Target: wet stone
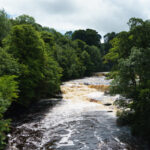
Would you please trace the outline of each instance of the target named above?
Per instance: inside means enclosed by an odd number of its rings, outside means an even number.
[[[110,113],[114,111],[109,110],[111,111],[106,111]]]
[[[43,146],[43,148],[49,149],[49,148],[53,147],[54,148],[55,147],[57,142],[61,140],[61,137],[55,137],[52,139]]]
[[[81,149],[79,148],[81,147],[71,146],[62,146],[56,149],[59,150],[79,150],[77,148]]]
[[[94,145],[99,143],[99,141],[95,138],[89,138],[91,139],[86,139],[85,143],[89,145],[90,144],[94,144]]]
[[[57,131],[57,135],[58,134],[64,135],[69,133],[70,132],[65,130],[64,130]]]
[[[107,106],[111,106],[113,104],[111,103],[106,103],[103,105]]]

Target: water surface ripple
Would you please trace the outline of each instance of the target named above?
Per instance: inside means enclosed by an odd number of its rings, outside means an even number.
[[[63,99],[47,99],[39,101],[37,105],[33,107],[31,113],[26,117],[22,119],[22,122],[18,122],[17,124],[9,135],[9,143],[6,149],[9,150],[141,150],[146,149],[144,146],[142,147],[138,140],[131,136],[130,131],[128,127],[118,127],[116,124],[116,117],[115,113],[116,111],[112,103],[118,96],[113,97],[109,95],[105,95],[103,91],[99,88],[94,88],[94,84],[95,85],[100,85],[107,86],[110,84],[110,80],[106,80],[104,76],[94,76],[92,77],[64,82],[61,88],[63,95]],[[109,106],[104,104],[109,103]],[[92,88],[89,86],[93,86]]]

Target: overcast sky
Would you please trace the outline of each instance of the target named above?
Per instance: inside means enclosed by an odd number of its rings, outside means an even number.
[[[143,19],[150,19],[150,0],[0,0],[0,8],[4,8],[7,13],[13,16],[17,16],[23,14],[27,14],[34,17],[36,20],[36,22],[49,27],[54,28],[58,31],[63,33],[70,30],[82,29],[91,28],[96,30],[102,35],[112,31],[119,32],[123,30],[128,30],[127,21],[128,23],[129,18],[134,17],[139,17]]]

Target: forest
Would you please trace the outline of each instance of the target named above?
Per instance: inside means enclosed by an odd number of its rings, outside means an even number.
[[[119,33],[112,32],[108,33],[104,36],[104,43],[101,43],[102,36],[95,30],[91,29],[71,31],[67,31],[64,35],[56,31],[55,29],[43,26],[37,23],[33,17],[26,15],[22,15],[15,18],[10,18],[8,14],[4,10],[0,10],[0,148],[2,150],[7,140],[7,134],[10,130],[11,122],[11,118],[4,117],[7,112],[14,111],[13,109],[18,109],[19,107],[27,109],[32,105],[42,98],[45,98],[54,96],[60,92],[60,86],[62,81],[79,78],[92,75],[95,72],[110,71],[109,78],[113,79],[110,88],[110,94],[119,94],[131,100],[127,102],[121,99],[119,103],[120,107],[123,107],[123,111],[117,114],[119,115],[118,122],[124,125],[130,125],[133,134],[144,138],[150,140],[150,68],[150,20],[143,21],[141,18],[131,18],[128,23],[129,27],[129,31],[123,31]]]

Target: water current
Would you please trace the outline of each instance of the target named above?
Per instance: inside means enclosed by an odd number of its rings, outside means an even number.
[[[6,150],[142,150],[146,149],[136,138],[131,135],[129,127],[121,127],[117,126],[116,121],[116,109],[113,103],[119,96],[111,96],[104,93],[110,84],[110,80],[106,80],[105,76],[93,76],[86,78],[64,82],[61,86],[62,98],[57,98],[45,99],[38,102],[31,110],[29,114],[25,117],[20,120],[22,121],[15,122],[15,126],[13,127],[12,132],[7,136],[9,137],[8,144]]]

